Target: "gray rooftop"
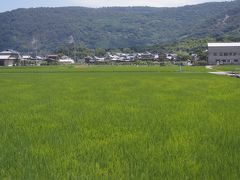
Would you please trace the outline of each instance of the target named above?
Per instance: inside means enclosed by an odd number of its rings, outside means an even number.
[[[19,52],[9,49],[5,50],[1,52],[0,53],[1,54],[19,54]]]
[[[208,43],[208,47],[240,47],[240,42],[232,42],[230,43]]]

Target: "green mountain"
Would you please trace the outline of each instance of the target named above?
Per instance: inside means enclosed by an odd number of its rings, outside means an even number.
[[[229,2],[219,2],[173,8],[132,7],[120,7],[100,8],[96,9],[92,8],[76,7],[50,8],[42,8],[20,9],[8,12],[0,13],[0,50],[11,48],[23,51],[31,50],[36,46],[40,49],[46,51],[51,51],[63,46],[71,46],[73,41],[78,45],[81,44],[91,48],[112,48],[148,46],[179,40],[186,38],[194,38],[217,37],[230,36],[234,39],[240,37],[240,0]]]

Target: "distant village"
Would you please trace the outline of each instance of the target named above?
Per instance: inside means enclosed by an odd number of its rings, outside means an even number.
[[[104,64],[123,63],[128,64],[133,63],[138,61],[151,63],[160,64],[164,61],[167,61],[171,63],[175,64],[179,61],[177,54],[170,53],[162,54],[146,52],[142,53],[114,53],[108,52],[104,57],[92,56],[87,56],[82,59],[72,58],[68,56],[64,55],[52,54],[44,56],[39,56],[23,55],[19,52],[11,49],[7,49],[7,50],[0,52],[0,66],[34,66],[49,65],[72,64],[78,63],[95,64]],[[192,65],[196,61],[198,61],[198,57],[196,54],[192,54],[190,59],[183,63],[187,65]]]
[[[177,54],[171,53],[150,53],[152,52],[137,53],[107,52],[105,56],[101,57],[95,56],[87,56],[82,59],[74,58],[64,55],[54,54],[42,56],[35,56],[20,54],[22,53],[10,49],[0,52],[0,66],[38,66],[49,65],[72,64],[78,63],[95,64],[136,64],[159,65],[163,65],[166,63],[186,65],[190,66],[195,65],[205,65],[210,64],[210,65],[233,64],[240,64],[240,43],[208,43],[208,47],[205,51],[207,55],[207,59],[204,61],[196,54],[188,54],[185,58],[181,57]]]

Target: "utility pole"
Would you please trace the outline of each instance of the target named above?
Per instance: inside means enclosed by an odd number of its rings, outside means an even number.
[[[182,72],[182,61],[179,65],[179,71]]]
[[[76,51],[76,45],[73,35],[69,36],[68,40],[68,44],[72,45],[70,46],[71,48],[73,43],[73,49],[74,57],[74,61],[77,62]]]
[[[35,48],[35,54],[37,58],[38,52],[38,46],[37,41],[35,37],[33,37],[32,43],[33,51]]]
[[[37,40],[36,42],[36,60],[37,58],[38,53],[38,49]]]
[[[76,51],[76,45],[74,40],[74,59],[77,64]]]

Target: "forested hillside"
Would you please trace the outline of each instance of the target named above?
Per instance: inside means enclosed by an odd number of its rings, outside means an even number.
[[[233,40],[240,36],[239,28],[240,26],[240,1],[234,1],[232,2],[226,2],[208,3],[197,5],[174,8],[129,7],[122,7],[100,8],[96,9],[92,8],[74,7],[18,9],[10,12],[0,13],[0,50],[11,48],[24,51],[31,50],[36,46],[43,51],[51,51],[57,49],[62,46],[71,46],[74,41],[76,45],[82,44],[90,48],[115,48],[126,47],[145,46],[169,42],[187,38],[195,38],[216,37],[222,38],[225,36],[233,37]]]

